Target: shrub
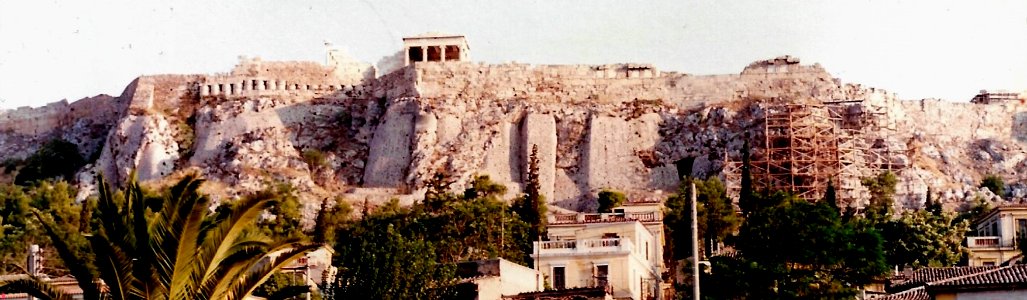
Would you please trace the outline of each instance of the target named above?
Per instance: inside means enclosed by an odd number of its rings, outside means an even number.
[[[25,160],[25,164],[18,172],[14,179],[15,184],[23,185],[40,180],[54,178],[61,178],[65,180],[72,180],[75,174],[85,163],[76,145],[63,139],[57,139],[49,141],[45,144],[36,152]]]
[[[598,212],[603,213],[607,213],[611,212],[613,208],[622,205],[626,198],[626,196],[621,192],[607,189],[603,189],[598,195]]]

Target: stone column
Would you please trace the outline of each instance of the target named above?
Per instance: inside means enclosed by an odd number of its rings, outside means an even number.
[[[403,55],[405,62],[404,66],[407,66],[411,64],[409,55],[410,51],[410,47],[405,47],[404,50]]]
[[[265,81],[261,79],[257,79],[259,80],[255,80],[255,90],[258,91],[263,91],[265,88]]]
[[[440,46],[441,61],[444,62],[447,60],[446,54],[447,46],[443,45],[444,46]]]
[[[422,60],[423,62],[427,62],[428,60],[428,46],[423,46],[421,47],[422,55]]]
[[[222,84],[219,83],[219,84],[212,85],[212,94],[214,95],[218,95],[220,94],[222,89],[221,88]]]
[[[206,84],[204,84],[200,86],[200,92],[199,90],[200,96],[208,96],[210,93],[210,85]]]

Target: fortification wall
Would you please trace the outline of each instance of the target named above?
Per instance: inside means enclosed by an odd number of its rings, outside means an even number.
[[[27,107],[20,107],[16,109],[0,112],[0,131],[7,131],[23,135],[30,135],[34,136],[50,132],[59,127],[67,124],[67,115],[70,111],[69,103],[65,99],[61,101],[50,103],[42,107],[35,108]]]
[[[526,101],[546,103],[619,103],[637,100],[662,100],[669,104],[685,108],[705,104],[721,103],[746,99],[815,99],[825,101],[835,99],[851,99],[864,90],[860,87],[845,87],[818,65],[809,66],[796,64],[776,65],[752,65],[738,75],[694,75],[661,72],[647,64],[583,65],[486,64],[469,62],[431,62],[415,64],[417,90],[420,96],[426,98],[493,99],[522,99]]]

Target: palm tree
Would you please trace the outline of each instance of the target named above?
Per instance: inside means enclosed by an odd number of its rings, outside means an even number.
[[[88,239],[92,258],[76,254],[48,219],[36,212],[59,255],[78,282],[86,299],[243,299],[280,269],[322,246],[296,238],[274,240],[251,228],[263,211],[275,203],[271,193],[258,193],[237,201],[230,209],[214,214],[209,211],[210,199],[197,191],[204,180],[189,174],[170,189],[163,198],[148,201],[137,182],[131,180],[123,192],[123,201],[112,193],[107,183],[100,179],[98,203],[95,216],[99,222]],[[0,283],[0,289],[20,290],[42,299],[71,299],[37,278],[27,276]],[[298,295],[306,291],[300,289],[284,289]],[[99,288],[98,279],[102,279],[106,289]]]

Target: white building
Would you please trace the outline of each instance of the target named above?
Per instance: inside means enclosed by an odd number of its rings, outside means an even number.
[[[1003,265],[1012,260],[1022,258],[1021,252],[1017,249],[1018,238],[1027,237],[1027,206],[1021,205],[1008,205],[996,208],[975,221],[971,228],[975,236],[967,236],[967,245],[971,253],[969,259],[969,266],[984,266]]]
[[[511,262],[501,258],[459,263],[457,272],[460,277],[474,284],[477,290],[476,300],[499,300],[506,296],[512,296],[524,293],[541,291],[542,285],[542,276],[534,269]]]
[[[590,287],[604,287],[615,299],[661,299],[660,295],[663,288],[661,277],[663,270],[662,257],[663,247],[662,216],[659,211],[639,212],[626,212],[634,209],[622,207],[617,213],[591,214],[586,213],[550,216],[548,231],[549,241],[535,242],[535,250],[532,254],[549,287],[557,290]]]

